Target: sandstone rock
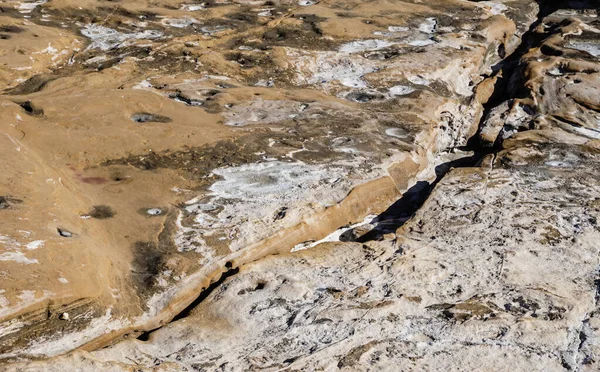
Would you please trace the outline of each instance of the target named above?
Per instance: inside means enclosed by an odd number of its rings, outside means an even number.
[[[94,24],[90,4],[75,12],[67,1],[41,4],[32,11],[30,22],[63,22],[67,33],[91,39],[72,59],[73,64],[7,90],[3,107],[6,163],[0,186],[3,197],[0,264],[8,283],[3,293],[0,350],[5,361],[43,357],[55,358],[11,364],[7,369],[62,370],[66,368],[120,370],[143,368],[161,370],[331,369],[354,370],[595,370],[597,359],[598,193],[598,37],[597,10],[585,2],[537,5],[531,1],[430,1],[418,4],[399,2],[290,2],[245,2],[197,7],[154,2],[148,11],[136,0],[110,10],[102,24]],[[70,240],[56,234],[58,225],[74,232]],[[463,152],[477,138],[483,145]]]

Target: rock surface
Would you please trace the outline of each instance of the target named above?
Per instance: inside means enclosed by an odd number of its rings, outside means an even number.
[[[22,83],[5,78],[2,109],[4,141],[0,197],[0,270],[5,280],[0,299],[0,350],[9,370],[312,370],[596,370],[600,361],[597,325],[600,216],[600,75],[598,6],[579,1],[537,5],[534,1],[314,2],[221,2],[191,3],[128,1],[110,8],[91,1],[76,10],[70,2],[55,0],[35,7],[15,2],[6,23],[60,30],[43,34],[66,51],[28,65],[7,53],[9,60],[30,71]],[[65,62],[53,56],[73,53]],[[14,77],[5,65],[2,76]]]

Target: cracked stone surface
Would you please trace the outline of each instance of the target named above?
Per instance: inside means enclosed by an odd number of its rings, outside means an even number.
[[[421,209],[391,238],[369,242],[325,243],[309,250],[266,258],[242,267],[237,275],[227,279],[186,317],[153,333],[148,341],[130,340],[89,354],[77,353],[48,364],[54,368],[72,363],[77,366],[121,370],[139,366],[161,370],[240,370],[289,368],[295,370],[466,370],[488,368],[500,371],[527,370],[595,370],[598,350],[594,324],[597,317],[598,253],[600,206],[599,174],[600,151],[591,147],[557,142],[505,149],[481,168],[456,168],[443,178]],[[578,158],[579,164],[563,165]]]
[[[10,2],[2,8],[4,64],[0,69],[2,132],[0,187],[0,275],[0,355],[8,370],[212,371],[265,370],[597,370],[600,359],[598,325],[600,174],[600,65],[598,8],[590,2],[482,1],[263,1],[151,2],[132,0],[114,4],[87,0],[76,8],[69,0],[42,2]],[[27,38],[40,38],[23,50],[17,49]]]

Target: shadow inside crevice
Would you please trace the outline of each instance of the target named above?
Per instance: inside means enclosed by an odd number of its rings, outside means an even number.
[[[540,9],[540,11],[538,15],[538,19],[542,19],[561,9],[576,10],[584,10],[595,9],[600,10],[600,3],[596,0],[565,0],[561,1],[549,0],[536,0]]]
[[[461,158],[438,165],[435,169],[436,178],[433,182],[419,181],[402,195],[402,197],[393,204],[385,211],[376,217],[371,223],[377,226],[355,240],[364,243],[364,242],[377,240],[381,240],[385,234],[393,233],[407,222],[425,202],[435,187],[451,169],[455,168],[470,167],[477,165],[481,158],[480,154],[474,154],[474,155]]]
[[[377,226],[360,237],[355,241],[362,242],[381,240],[385,234],[393,233],[407,222],[423,205],[435,187],[451,168],[471,167],[475,166],[488,154],[495,153],[500,150],[500,145],[496,144],[491,147],[481,143],[479,135],[480,127],[478,131],[467,143],[466,147],[460,149],[466,151],[473,151],[474,155],[444,163],[436,167],[436,180],[432,182],[420,181],[404,193],[402,197],[386,210],[374,219],[371,223]],[[535,31],[545,18],[561,9],[578,10],[596,9],[600,11],[600,1],[552,1],[536,0],[540,9],[536,20],[522,37],[522,44],[510,55],[493,67],[494,74],[503,69],[503,76],[497,83],[491,99],[484,106],[484,113],[482,117],[482,121],[486,119],[491,109],[507,99],[507,95],[512,98],[517,98],[522,93],[518,87],[509,87],[509,81],[518,68],[521,59],[531,47],[541,44],[544,35],[537,34]]]

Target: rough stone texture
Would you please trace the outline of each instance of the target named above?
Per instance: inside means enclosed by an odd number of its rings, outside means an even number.
[[[42,366],[56,368],[65,365],[123,370],[141,366],[163,370],[240,370],[288,368],[292,370],[473,370],[487,368],[498,371],[594,370],[598,351],[594,325],[598,296],[599,245],[600,191],[599,187],[600,152],[584,145],[538,144],[503,151],[489,167],[455,169],[443,178],[422,208],[396,234],[396,239],[363,243],[328,243],[296,253],[269,257],[242,267],[239,273],[225,281],[185,318],[154,332],[148,341],[130,340],[90,354],[77,353]],[[567,167],[563,165],[576,159],[580,162]]]
[[[98,73],[113,77],[110,90],[98,79],[89,94],[129,97],[123,106],[108,101],[107,107],[125,112],[132,131],[113,140],[126,146],[146,126],[186,125],[188,110],[201,110],[214,138],[203,132],[201,144],[161,141],[165,131],[148,140],[162,150],[141,155],[134,147],[110,147],[78,157],[81,168],[71,170],[93,186],[105,173],[142,180],[157,190],[142,193],[134,185],[77,194],[94,200],[86,212],[102,229],[119,231],[101,240],[64,225],[64,230],[98,245],[81,253],[121,264],[96,286],[112,288],[115,299],[86,295],[82,301],[93,309],[82,324],[65,319],[66,312],[43,301],[66,301],[44,284],[29,293],[18,280],[12,285],[23,301],[7,303],[2,342],[4,356],[15,359],[58,355],[90,342],[82,350],[40,361],[23,361],[6,366],[10,370],[227,370],[469,370],[528,371],[597,370],[600,359],[598,321],[600,179],[600,95],[599,26],[597,5],[579,1],[539,5],[525,1],[445,2],[304,2],[306,7],[291,8],[282,1],[269,5],[240,1],[225,5],[209,4],[210,16],[231,20],[229,32],[203,19],[174,17],[193,5],[182,5],[166,18],[145,17],[168,28],[138,37],[123,25],[119,35],[94,39],[79,58],[104,63],[115,52],[149,38],[156,51],[189,49],[208,77],[193,80],[189,71],[177,73],[169,65],[148,73],[142,57],[106,66]],[[52,102],[75,79],[67,74],[34,95],[29,106],[20,101],[33,123],[66,114]],[[29,254],[49,242],[10,242],[23,265],[55,269],[39,256]],[[33,205],[12,191],[0,200],[0,212],[19,216]],[[154,238],[123,246],[121,235],[154,226]],[[161,327],[154,331],[95,350],[122,335]],[[35,300],[47,307],[49,315],[21,310]],[[81,34],[91,37],[107,31],[87,24]],[[134,102],[148,96],[167,111]],[[178,27],[203,30],[202,41],[194,38]],[[262,23],[248,15],[253,9],[269,18]],[[173,188],[184,195],[165,199],[164,191]],[[59,12],[64,3],[50,2],[47,11]],[[136,213],[144,222],[121,226]],[[471,153],[458,151],[471,136]],[[194,299],[225,270],[227,274]],[[112,193],[121,204],[103,202]],[[11,262],[5,274],[23,267]],[[54,163],[38,155],[35,164]],[[100,268],[94,272],[100,279],[108,272]],[[84,292],[69,286],[70,296]],[[116,252],[105,255],[102,243]],[[186,178],[184,183],[173,184],[174,177]],[[170,27],[169,42],[161,39]]]
[[[434,180],[436,165],[462,155],[459,150],[476,131],[487,96],[474,89],[503,57],[514,50],[538,11],[535,1],[512,1],[501,4],[463,1],[391,2],[386,1],[254,2],[247,1],[187,3],[172,0],[119,2],[54,0],[33,2],[10,1],[2,5],[2,65],[0,194],[1,198],[0,267],[3,285],[0,294],[0,356],[4,360],[53,356],[81,347],[90,351],[123,337],[134,337],[169,322],[225,271],[266,256],[314,245],[342,226],[360,223],[366,216],[380,214],[414,183]]]

